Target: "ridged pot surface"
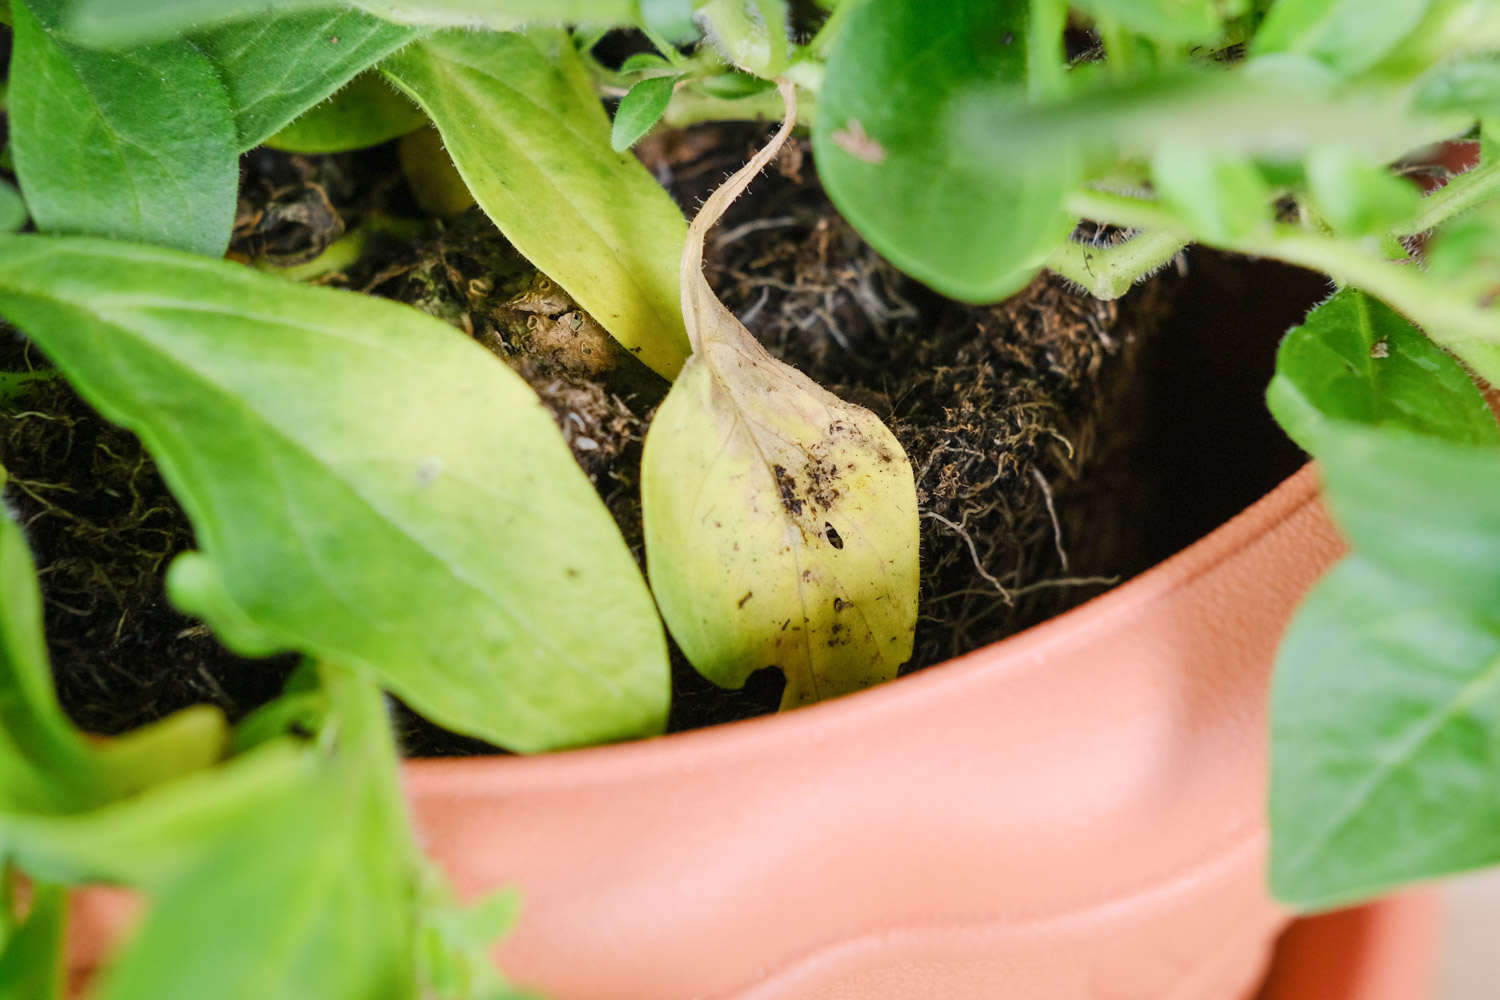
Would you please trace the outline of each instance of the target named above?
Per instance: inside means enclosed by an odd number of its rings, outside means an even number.
[[[789,1000],[793,998],[995,1000],[1241,1000],[1255,990],[1275,936],[1289,919],[1265,890],[1266,709],[1275,646],[1299,599],[1342,551],[1307,468],[1250,509],[1177,556],[1079,609],[983,650],[871,691],[795,712],[638,743],[545,756],[418,761],[406,765],[407,790],[425,844],[465,895],[512,883],[524,893],[522,919],[497,953],[509,976],[558,1000]],[[76,970],[94,963],[117,908],[107,894],[83,894],[76,923]]]

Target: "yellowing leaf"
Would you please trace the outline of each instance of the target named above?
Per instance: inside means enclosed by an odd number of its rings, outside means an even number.
[[[778,666],[787,677],[783,710],[892,679],[911,654],[918,588],[918,516],[912,468],[897,440],[873,413],[836,397],[767,353],[712,292],[701,272],[705,233],[781,147],[795,117],[791,88],[782,84],[788,119],[773,141],[709,198],[690,228],[681,267],[682,305],[693,353],[653,421],[643,456],[642,493],[649,575],[660,609],[673,635],[696,668],[720,686],[740,687],[754,670]]]

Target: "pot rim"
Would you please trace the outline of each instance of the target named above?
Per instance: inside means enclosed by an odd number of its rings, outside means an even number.
[[[1316,465],[1310,462],[1250,506],[1186,548],[1099,596],[1023,631],[940,664],[855,693],[799,709],[631,741],[530,755],[499,754],[449,758],[411,758],[402,764],[408,778],[418,780],[425,791],[439,792],[450,780],[462,787],[499,767],[516,789],[533,781],[546,786],[564,778],[572,785],[587,784],[588,774],[607,782],[623,768],[632,772],[656,766],[695,766],[684,757],[700,762],[750,751],[755,744],[788,739],[823,741],[833,729],[870,726],[878,716],[902,712],[912,704],[954,697],[960,689],[998,671],[1019,672],[1046,665],[1086,638],[1085,632],[1108,627],[1119,619],[1148,614],[1150,606],[1240,554],[1276,528],[1320,501]]]

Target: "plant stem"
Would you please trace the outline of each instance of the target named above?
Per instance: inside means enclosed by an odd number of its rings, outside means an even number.
[[[1461,213],[1500,193],[1500,159],[1485,162],[1455,177],[1442,187],[1423,198],[1416,214],[1393,231],[1396,236],[1412,236],[1432,229],[1456,215]]]
[[[1168,230],[1147,230],[1113,246],[1098,246],[1069,242],[1058,247],[1046,261],[1047,268],[1076,283],[1098,299],[1110,300],[1120,297],[1137,282],[1167,264],[1181,252],[1188,242],[1181,234]]]
[[[1421,327],[1433,340],[1452,351],[1485,379],[1500,384],[1500,313],[1423,273],[1413,260],[1395,261],[1370,253],[1355,244],[1281,223],[1231,240],[1200,240],[1206,245],[1231,252],[1273,259],[1327,274],[1335,283],[1353,285],[1380,298]],[[1155,230],[1158,239],[1189,238],[1178,219],[1166,208],[1150,200],[1085,189],[1076,191],[1065,200],[1068,211],[1103,224]],[[1474,202],[1480,195],[1460,192],[1449,203],[1450,213]],[[1487,176],[1473,182],[1476,190],[1494,183]],[[1063,260],[1062,267],[1077,265]]]
[[[690,86],[683,86],[674,93],[663,120],[672,127],[682,127],[704,121],[779,121],[785,112],[777,91],[771,90],[741,98],[730,99],[715,97],[697,90]],[[798,125],[810,124],[815,113],[816,98],[799,88],[798,95]]]
[[[1172,212],[1155,201],[1148,199],[1085,188],[1076,190],[1065,199],[1065,208],[1071,214],[1098,222],[1126,228],[1164,230],[1186,234],[1180,219]]]

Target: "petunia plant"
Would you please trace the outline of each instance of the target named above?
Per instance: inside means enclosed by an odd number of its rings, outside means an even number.
[[[303,657],[283,696],[231,727],[216,709],[195,707],[120,738],[94,739],[67,720],[50,683],[35,575],[22,526],[0,518],[0,997],[60,997],[68,887],[101,882],[135,888],[151,900],[145,919],[93,988],[106,998],[516,996],[485,954],[518,905],[506,894],[462,907],[418,848],[400,797],[386,693],[445,728],[524,753],[659,734],[669,709],[668,634],[709,680],[734,688],[764,666],[786,673],[785,709],[890,679],[910,654],[917,602],[917,511],[911,464],[882,422],[767,355],[707,286],[702,269],[706,233],[794,127],[810,130],[820,183],[849,222],[892,263],[951,299],[993,303],[1050,269],[1100,298],[1116,298],[1196,244],[1324,273],[1335,293],[1284,340],[1268,400],[1279,423],[1320,462],[1327,499],[1353,550],[1308,599],[1285,639],[1272,701],[1272,889],[1297,907],[1335,906],[1401,883],[1500,860],[1500,438],[1483,389],[1500,375],[1500,146],[1500,9],[1484,0],[1077,0],[819,0],[10,0],[5,166],[17,183],[0,185],[0,311],[101,414],[138,434],[193,524],[198,548],[172,563],[168,595],[238,653]],[[506,239],[669,389],[643,448],[644,574],[537,395],[473,339],[405,305],[299,283],[306,271],[228,259],[242,155],[261,146],[309,153],[359,149],[414,133],[437,135],[450,198],[477,203]],[[782,120],[782,132],[689,221],[629,148],[657,127],[727,119]],[[631,40],[628,59],[601,56],[605,38]]]

